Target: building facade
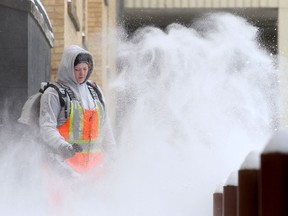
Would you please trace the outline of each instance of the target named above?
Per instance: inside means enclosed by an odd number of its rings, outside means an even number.
[[[51,51],[51,66],[52,70],[51,79],[55,80],[64,47],[70,44],[77,44],[87,49],[93,54],[96,65],[95,72],[91,78],[101,86],[105,93],[109,93],[108,84],[108,80],[116,74],[116,66],[115,49],[116,45],[115,41],[116,27],[118,22],[125,25],[128,30],[132,31],[144,25],[152,25],[162,27],[176,20],[187,22],[197,18],[203,13],[217,11],[225,11],[235,13],[244,17],[258,25],[263,31],[264,41],[273,54],[279,54],[279,67],[282,72],[280,75],[280,105],[282,110],[288,110],[288,94],[286,88],[288,81],[288,67],[287,63],[288,55],[288,30],[285,25],[288,19],[288,0],[282,0],[182,0],[180,1],[170,0],[66,0],[41,0],[46,9],[52,24],[54,36],[54,46]],[[280,121],[285,125],[288,121],[288,115],[284,114]]]
[[[51,80],[56,80],[58,68],[64,48],[72,44],[78,45],[88,50],[93,54],[95,63],[95,70],[91,78],[92,80],[97,82],[101,86],[104,91],[107,91],[107,79],[113,72],[115,67],[114,61],[111,60],[110,56],[114,56],[111,53],[113,47],[109,47],[107,38],[109,38],[113,34],[112,29],[115,29],[116,23],[116,13],[117,5],[116,0],[106,1],[108,0],[43,0],[41,1],[45,8],[50,19],[54,35],[54,46],[51,51]]]

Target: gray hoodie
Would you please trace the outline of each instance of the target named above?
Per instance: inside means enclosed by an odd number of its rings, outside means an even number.
[[[91,75],[94,65],[92,56],[89,52],[78,46],[72,45],[65,49],[64,50],[61,63],[60,64],[58,72],[58,82],[62,83],[70,88],[73,92],[77,100],[81,102],[83,108],[88,109],[92,109],[96,106],[94,102],[86,83]],[[58,131],[57,127],[65,123],[66,121],[64,110],[61,107],[58,94],[56,90],[52,88],[48,88],[43,94],[41,98],[40,105],[40,115],[39,119],[40,131],[41,138],[43,139],[44,143],[56,150],[56,152],[65,145],[69,145],[61,135]],[[91,57],[91,66],[89,69],[86,79],[84,83],[80,84],[76,81],[74,74],[74,63],[76,56],[81,53],[88,53]],[[102,145],[105,150],[109,151],[113,151],[115,147],[115,141],[112,132],[108,116],[106,111],[105,121],[101,131],[100,132],[100,136],[103,137],[103,141]],[[105,102],[105,98],[103,97],[103,98]]]

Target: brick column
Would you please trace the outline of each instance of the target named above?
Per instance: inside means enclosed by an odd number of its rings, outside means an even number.
[[[218,193],[214,193],[213,196],[213,216],[222,216],[223,214],[223,193],[217,192]]]
[[[261,193],[260,212],[260,216],[287,216],[288,214],[288,180],[288,153],[274,153],[263,153],[261,156],[261,166],[260,189]]]
[[[101,74],[102,64],[102,48],[103,50],[102,43],[102,7],[103,1],[101,0],[88,0],[88,7],[87,5],[88,11],[88,20],[87,33],[88,31],[87,44],[88,50],[93,54],[95,63],[95,68],[94,73],[91,78],[91,79],[95,81],[101,86],[102,84],[102,78]]]
[[[258,201],[258,195],[258,182],[259,170],[253,169],[241,169],[243,170],[239,170],[238,177],[238,216],[258,216],[258,206],[259,208]]]
[[[237,216],[237,186],[231,185],[225,185],[223,191],[223,216]]]
[[[43,5],[44,5],[47,12],[51,21],[52,26],[54,35],[54,48],[51,49],[51,80],[55,80],[58,71],[58,67],[60,63],[64,47],[64,16],[65,4],[64,6],[65,1],[59,0],[42,0]]]

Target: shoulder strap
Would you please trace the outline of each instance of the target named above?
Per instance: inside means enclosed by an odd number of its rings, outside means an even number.
[[[88,81],[89,82],[86,82],[91,95],[94,100],[100,99],[99,100],[105,109],[105,105],[103,100],[103,96],[102,96],[101,92],[98,87],[95,83],[93,84]]]
[[[59,97],[61,107],[64,107],[65,105],[65,100],[62,98],[66,96],[65,91],[63,94],[58,87],[54,84],[48,82],[46,86],[42,89],[39,90],[39,92],[43,94],[46,89],[50,87],[54,88],[57,92]]]
[[[67,101],[63,99],[67,97],[67,94],[71,100],[75,99],[75,97],[73,93],[70,88],[67,87],[59,83],[57,83],[60,87],[52,83],[50,83],[48,82],[44,87],[39,90],[39,92],[44,93],[45,90],[50,87],[54,88],[57,92],[58,94],[61,107],[64,107],[65,118],[68,118],[68,107],[66,102]]]
[[[68,94],[70,100],[76,100],[76,98],[72,90],[67,86],[61,83],[58,83],[61,87],[62,88],[66,91],[64,92]]]

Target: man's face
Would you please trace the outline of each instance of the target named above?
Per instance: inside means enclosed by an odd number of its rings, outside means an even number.
[[[80,63],[75,66],[74,67],[74,73],[76,81],[80,84],[82,84],[86,79],[88,72],[88,65],[85,63]]]

